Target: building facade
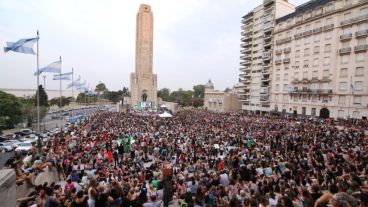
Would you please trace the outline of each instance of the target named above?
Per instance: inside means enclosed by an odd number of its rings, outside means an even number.
[[[295,12],[277,19],[274,34],[274,46],[272,66],[271,108],[273,112],[301,115],[340,118],[357,118],[367,117],[368,113],[368,60],[367,56],[368,16],[368,0],[313,0],[297,7]]]
[[[270,111],[270,89],[273,42],[274,35],[273,34],[275,19],[286,15],[294,11],[295,7],[286,0],[264,0],[262,5],[255,8],[246,15],[242,17],[241,38],[241,53],[240,72],[238,88],[239,94],[239,98],[242,103],[242,109],[248,111],[253,111],[258,113]]]
[[[225,92],[216,90],[215,91],[214,86],[210,79],[206,85],[205,84],[204,104],[204,108],[209,111],[220,112],[236,112],[241,110],[241,103],[238,98],[238,95],[234,92],[236,91]]]
[[[136,56],[135,73],[131,73],[130,79],[131,89],[131,106],[141,106],[150,108],[157,105],[157,75],[153,73],[152,69],[153,63],[153,14],[149,5],[141,4],[139,10],[136,21],[137,26],[136,33]]]

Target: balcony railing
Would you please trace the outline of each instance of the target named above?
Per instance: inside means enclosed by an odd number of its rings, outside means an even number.
[[[345,48],[339,49],[339,54],[346,54],[351,53],[351,47],[349,47]]]
[[[324,27],[319,27],[314,29],[313,28],[313,33],[316,34],[322,32],[323,28]]]
[[[278,65],[278,64],[282,64],[282,59],[278,59],[280,60],[275,60],[275,64]]]
[[[283,63],[290,63],[290,58],[284,58],[283,61]]]
[[[291,49],[291,47],[288,47],[283,49],[284,53],[290,53]]]
[[[368,45],[366,44],[364,45],[359,45],[354,47],[354,51],[357,52],[362,52],[367,51],[368,47]]]
[[[309,94],[332,94],[333,92],[333,90],[331,89],[307,89],[303,88],[301,89],[295,88],[288,90],[288,93],[293,94],[304,94],[302,93]]]
[[[260,93],[269,93],[269,91],[268,87],[261,87],[260,89]]]
[[[276,44],[280,44],[288,42],[289,42],[293,39],[290,37],[286,37],[279,40],[276,40]]]
[[[368,29],[364,30],[356,32],[355,31],[355,36],[356,38],[368,36]]]
[[[262,58],[265,59],[269,59],[271,56],[271,52],[264,52]]]
[[[294,37],[294,39],[299,39],[303,37],[303,33],[298,33],[300,34],[295,34]]]
[[[362,15],[357,17],[352,18],[342,21],[341,22],[342,27],[344,25],[346,25],[361,21],[368,19],[368,14],[364,14],[366,15]]]
[[[346,34],[340,35],[340,40],[343,41],[350,40],[352,37],[352,33],[350,33]]]
[[[334,28],[334,24],[328,24],[330,25],[323,26],[323,31],[325,31],[330,30]]]
[[[303,32],[303,37],[312,35],[313,31],[314,30],[311,30]]]
[[[277,54],[281,54],[283,50],[281,49],[277,49],[279,50],[275,50],[276,55]]]

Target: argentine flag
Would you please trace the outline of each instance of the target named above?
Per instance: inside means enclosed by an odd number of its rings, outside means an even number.
[[[38,74],[37,71],[33,74],[36,76],[39,75],[44,72],[59,73],[61,72],[61,60],[54,62],[43,68],[39,69]]]
[[[7,42],[7,47],[4,47],[4,52],[12,51],[21,53],[30,54],[36,54],[33,49],[33,47],[34,43],[38,41],[38,37],[35,38],[21,39],[16,42]]]
[[[67,85],[67,89],[74,87],[76,87],[80,85],[81,76],[79,74],[79,78],[71,83]]]
[[[71,72],[67,73],[54,75],[53,80],[70,80],[70,75],[73,73]]]

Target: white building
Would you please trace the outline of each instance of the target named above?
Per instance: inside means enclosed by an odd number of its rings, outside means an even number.
[[[368,16],[368,0],[314,0],[297,7],[295,12],[277,19],[274,34],[274,46],[272,66],[272,84],[271,91],[272,95],[271,102],[272,111],[301,115],[340,118],[357,118],[368,117],[368,60],[367,56]]]

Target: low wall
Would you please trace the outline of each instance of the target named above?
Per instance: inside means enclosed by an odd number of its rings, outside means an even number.
[[[0,206],[3,207],[15,207],[16,205],[16,198],[17,194],[16,183],[16,177],[15,173],[13,169],[2,169],[4,170],[0,170]]]

